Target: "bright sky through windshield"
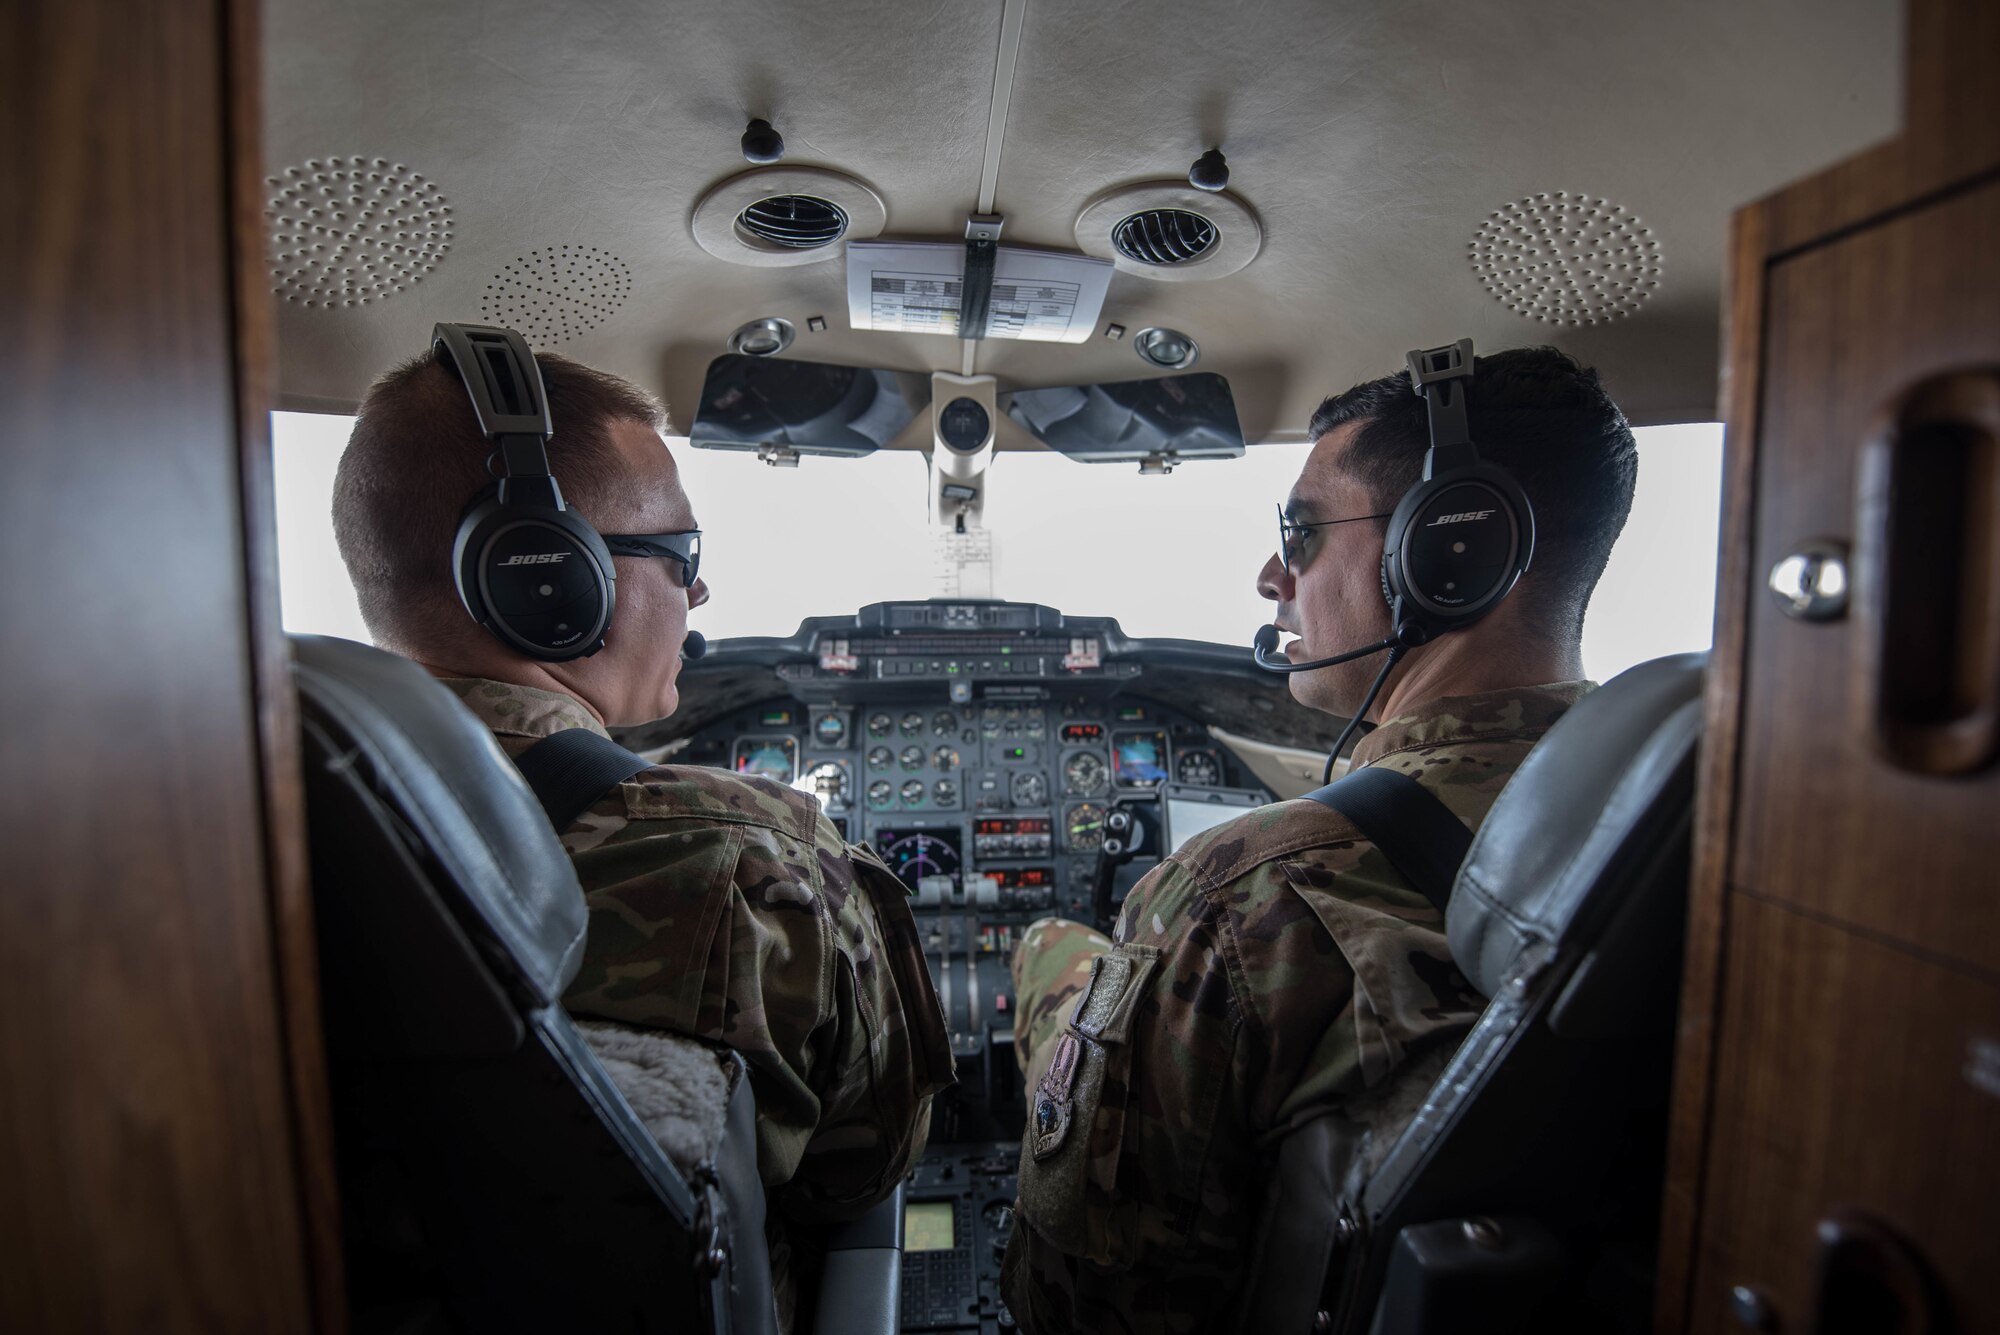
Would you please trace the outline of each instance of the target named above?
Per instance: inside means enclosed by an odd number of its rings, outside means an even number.
[[[1051,453],[1001,454],[990,473],[987,519],[996,536],[996,589],[1006,599],[1044,603],[1068,613],[1116,616],[1127,633],[1246,644],[1265,615],[1252,581],[1275,543],[1273,514],[1300,469],[1306,446],[1254,446],[1242,460],[1188,463],[1166,477],[1141,477],[1133,464],[1081,465]],[[672,445],[704,533],[703,572],[714,597],[691,621],[710,638],[791,633],[805,616],[850,613],[868,602],[929,597],[936,591],[932,536],[925,520],[926,467],[920,454],[884,451],[858,460],[807,459],[796,469],[771,468],[747,454],[692,449],[676,439]],[[1599,681],[1650,657],[1709,646],[1719,512],[1721,426],[1713,423],[1639,429],[1640,476],[1634,512],[1591,606],[1584,637],[1585,669]],[[273,415],[281,585],[286,629],[367,639],[332,537],[329,511],[333,473],[352,418],[279,412]]]

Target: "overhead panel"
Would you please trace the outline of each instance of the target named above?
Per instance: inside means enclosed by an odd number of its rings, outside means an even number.
[[[273,2],[264,22],[273,296],[280,306],[281,395],[290,405],[350,406],[377,372],[419,350],[435,320],[509,318],[542,344],[634,379],[685,409],[732,331],[766,317],[800,330],[786,356],[914,372],[978,370],[1005,389],[1115,382],[1152,372],[1106,326],[1181,330],[1231,383],[1250,440],[1294,438],[1323,394],[1395,369],[1406,348],[1471,335],[1483,349],[1550,341],[1598,365],[1635,422],[1711,417],[1725,220],[1730,209],[1894,130],[1899,29],[1894,0],[1783,0],[1662,6],[1498,0],[1475,11],[1439,0],[1338,8],[1307,0],[1222,9],[1198,0],[1079,4],[1012,0],[917,9],[894,0],[825,7],[766,2],[680,8],[622,0],[587,6]],[[851,328],[845,245],[858,238],[952,242],[988,202],[1010,244],[1098,256],[1116,264],[1097,331],[1073,346]],[[783,134],[784,161],[752,170],[740,142],[753,117]],[[1193,189],[1189,166],[1214,147],[1227,154],[1227,191]],[[701,205],[720,196],[727,207],[713,225]]]

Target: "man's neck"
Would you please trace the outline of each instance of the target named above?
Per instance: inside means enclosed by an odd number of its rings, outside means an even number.
[[[1462,633],[1438,638],[1410,656],[1393,673],[1369,718],[1377,723],[1407,714],[1429,701],[1447,697],[1459,697],[1581,679],[1583,674],[1579,647],[1511,636],[1478,636]]]
[[[473,678],[489,680],[562,694],[582,705],[602,726],[605,722],[602,712],[572,684],[558,676],[549,666],[533,660],[498,660],[482,655],[461,655],[453,655],[449,664],[412,656],[418,664],[433,675],[442,678]]]

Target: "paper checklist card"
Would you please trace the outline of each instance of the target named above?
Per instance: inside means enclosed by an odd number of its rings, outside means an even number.
[[[853,329],[959,336],[965,247],[962,243],[855,241],[847,246],[849,317]],[[986,337],[1078,343],[1090,337],[1096,326],[1114,267],[1110,261],[1052,251],[1002,246],[997,251]]]

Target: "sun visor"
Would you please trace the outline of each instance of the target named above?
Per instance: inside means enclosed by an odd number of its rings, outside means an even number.
[[[796,462],[799,456],[861,457],[872,453],[892,440],[929,406],[931,395],[929,375],[727,353],[710,363],[689,437],[698,448],[751,451],[774,463]]]
[[[1228,380],[1219,374],[1202,372],[1114,383],[1024,390],[1000,396],[999,405],[1006,414],[1048,447],[1074,459],[1089,463],[1140,462],[1143,471],[1162,471],[1189,459],[1242,457],[1245,443]]]

